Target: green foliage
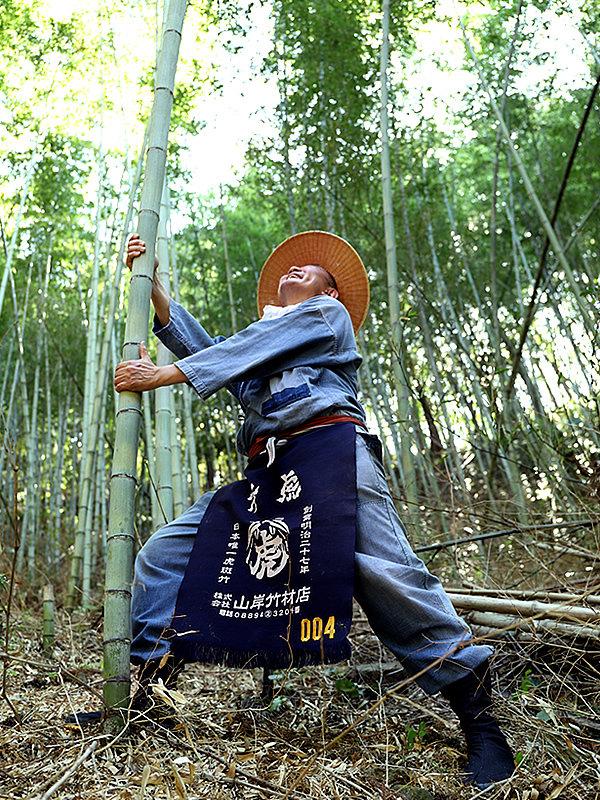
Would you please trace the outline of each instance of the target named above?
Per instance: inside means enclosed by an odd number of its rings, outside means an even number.
[[[339,678],[334,681],[335,690],[342,694],[354,698],[359,698],[363,695],[362,687],[350,679],[346,678]]]
[[[427,733],[426,725],[424,721],[420,721],[417,729],[415,730],[412,726],[408,726],[406,730],[406,748],[409,749],[418,748],[424,744]]]
[[[282,708],[287,703],[288,699],[285,695],[277,695],[272,701],[269,707],[269,711],[276,712]]]
[[[520,689],[518,690],[518,694],[525,695],[534,689],[537,684],[530,675],[532,675],[532,671],[529,667],[521,678],[520,685]]]

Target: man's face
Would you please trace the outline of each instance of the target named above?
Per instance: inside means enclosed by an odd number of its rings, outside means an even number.
[[[325,270],[319,266],[313,265],[306,265],[301,267],[293,266],[280,278],[278,292],[279,303],[283,306],[293,305],[315,296],[326,294],[336,298],[340,295],[331,285],[328,276]]]

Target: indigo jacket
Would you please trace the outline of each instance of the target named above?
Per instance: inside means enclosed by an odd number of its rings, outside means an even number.
[[[365,414],[357,398],[357,369],[361,362],[349,314],[339,300],[323,295],[308,299],[278,318],[260,320],[229,337],[211,337],[194,317],[179,304],[171,299],[169,323],[163,328],[155,317],[153,332],[179,360],[175,362],[201,398],[207,398],[222,387],[228,388],[241,404],[244,413],[243,422],[238,434],[238,449],[246,455],[256,437],[275,435],[295,428],[314,417],[332,413],[350,415],[365,420]]]

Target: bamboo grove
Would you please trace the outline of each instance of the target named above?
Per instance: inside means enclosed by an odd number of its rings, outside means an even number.
[[[255,285],[264,257],[286,236],[302,229],[328,229],[349,239],[361,254],[371,277],[372,305],[361,339],[361,393],[374,431],[382,437],[389,479],[416,546],[508,529],[509,535],[442,549],[437,565],[467,584],[528,588],[585,581],[593,570],[600,471],[598,302],[600,53],[598,9],[588,1],[493,0],[487,12],[465,3],[461,18],[429,1],[273,0],[256,5],[272,25],[259,74],[278,96],[262,135],[252,138],[235,181],[204,194],[197,192],[191,161],[205,97],[220,90],[215,65],[194,55],[200,40],[225,53],[234,72],[237,53],[255,37],[253,4],[197,3],[189,11],[174,102],[156,245],[164,281],[213,335],[229,333],[255,319]],[[43,5],[9,2],[0,25],[0,87],[4,109],[0,195],[0,383],[1,403],[0,496],[1,576],[17,575],[25,589],[55,583],[58,603],[87,608],[99,602],[107,551],[109,489],[117,407],[111,377],[124,340],[130,276],[123,274],[123,246],[139,215],[158,26],[140,3],[139,64],[130,70],[118,30],[126,11],[106,6],[58,20]],[[224,392],[203,403],[185,386],[142,396],[133,536],[138,547],[162,521],[180,513],[200,492],[238,476],[243,465],[234,445],[239,411]],[[549,35],[559,27],[573,43],[569,52]],[[226,155],[208,152],[194,158],[200,163]],[[8,580],[0,588],[6,611]]]

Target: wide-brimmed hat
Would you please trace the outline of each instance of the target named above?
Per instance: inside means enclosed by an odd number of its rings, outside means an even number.
[[[355,332],[359,330],[365,319],[369,303],[369,283],[365,268],[357,252],[342,237],[323,231],[307,231],[293,235],[280,244],[266,260],[259,278],[257,300],[260,315],[267,304],[278,305],[278,289],[280,278],[293,266],[315,265],[326,269],[335,279],[339,292],[339,299],[349,312]]]

